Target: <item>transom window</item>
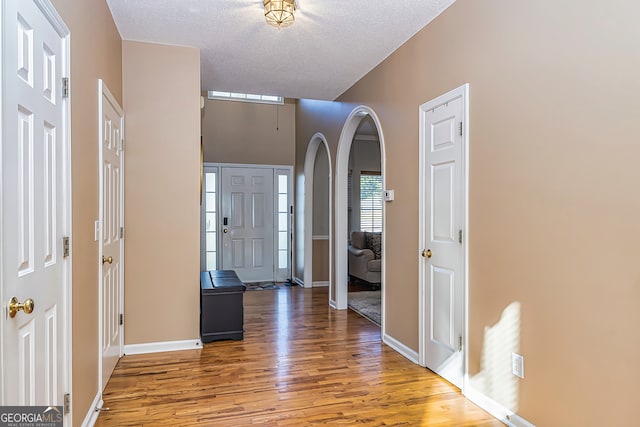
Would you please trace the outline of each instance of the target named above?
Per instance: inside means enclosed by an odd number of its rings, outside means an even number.
[[[243,93],[227,92],[217,91],[208,91],[208,99],[215,100],[226,100],[246,102],[261,103],[283,105],[284,103],[284,98],[280,96],[264,95],[251,94]]]

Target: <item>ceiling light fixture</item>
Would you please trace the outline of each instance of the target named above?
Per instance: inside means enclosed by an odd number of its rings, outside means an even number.
[[[281,28],[290,26],[294,22],[295,0],[264,0],[264,13],[267,23],[280,29]]]

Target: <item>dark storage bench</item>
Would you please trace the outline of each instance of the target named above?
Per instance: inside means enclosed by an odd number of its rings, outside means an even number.
[[[201,273],[201,338],[204,343],[226,339],[243,340],[243,294],[246,288],[233,270],[214,270]]]

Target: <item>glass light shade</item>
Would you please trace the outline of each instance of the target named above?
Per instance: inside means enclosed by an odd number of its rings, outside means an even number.
[[[280,28],[289,26],[294,23],[295,0],[264,0],[264,10],[265,18],[268,24]]]

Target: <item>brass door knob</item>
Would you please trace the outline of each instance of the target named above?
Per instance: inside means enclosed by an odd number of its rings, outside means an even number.
[[[29,314],[33,312],[35,305],[34,301],[30,298],[26,299],[24,303],[20,303],[16,297],[13,297],[9,304],[9,315],[11,318],[15,317],[18,312],[22,310],[27,314]]]
[[[113,258],[112,256],[108,256],[108,257],[103,256],[102,259],[102,263],[105,264],[105,263],[112,264],[113,260]]]
[[[431,258],[432,256],[432,251],[429,249],[427,249],[422,251],[422,257],[427,258]]]
[[[228,228],[224,228],[223,231],[223,233],[227,234],[229,231],[229,229]]]

